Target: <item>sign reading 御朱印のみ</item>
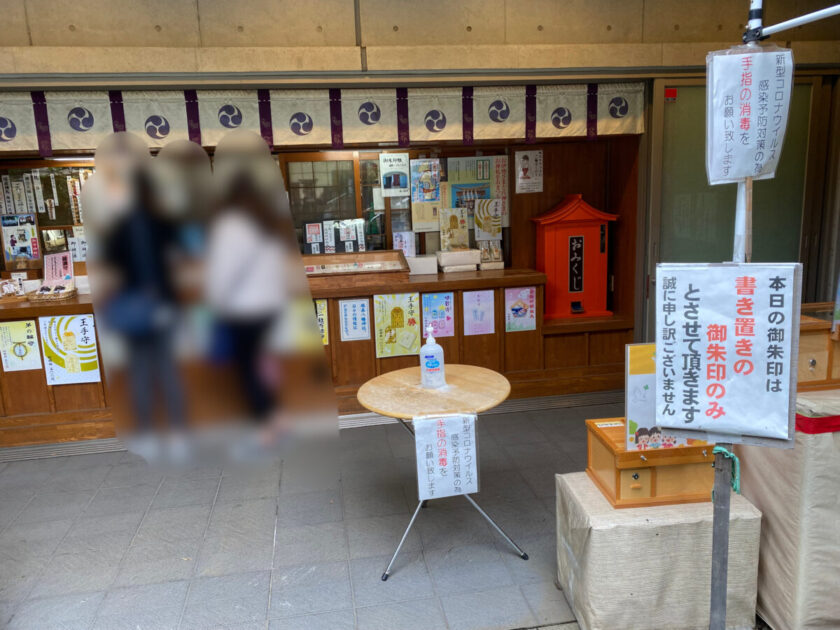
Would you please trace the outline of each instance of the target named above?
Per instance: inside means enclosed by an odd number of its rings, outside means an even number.
[[[736,263],[698,264],[661,264],[656,267],[656,418],[659,426],[675,430],[705,433],[710,439],[725,442],[751,441],[778,445],[791,439],[795,408],[801,281],[801,263],[740,264]]]
[[[727,50],[710,52],[707,56],[707,104],[706,163],[708,180],[711,185],[735,182],[748,178],[765,179],[774,177],[784,140],[793,83],[793,59],[791,50],[775,47],[740,46]]]

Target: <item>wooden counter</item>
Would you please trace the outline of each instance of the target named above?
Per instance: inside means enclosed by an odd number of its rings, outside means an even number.
[[[332,287],[313,290],[313,298],[326,298],[330,331],[330,344],[326,348],[341,413],[355,413],[364,411],[356,400],[356,392],[363,383],[378,375],[418,364],[417,356],[376,358],[374,339],[342,342],[340,338],[338,300],[343,299],[370,297],[376,294],[450,292],[454,293],[455,336],[435,338],[444,350],[446,362],[482,366],[504,374],[511,383],[511,397],[527,397],[619,389],[623,387],[624,344],[633,342],[633,317],[617,316],[606,318],[578,318],[547,323],[542,319],[546,274],[527,269],[497,270],[410,276],[408,280],[355,287],[342,286],[338,279]],[[504,288],[537,287],[537,321],[535,331],[505,332]],[[463,334],[463,291],[494,290],[494,334],[468,336]]]
[[[0,381],[0,447],[115,437],[115,431],[107,401],[105,382],[47,386],[45,370],[3,372]],[[90,295],[79,295],[72,299],[58,302],[12,302],[0,303],[0,321],[22,320],[59,315],[89,314],[94,312]],[[39,352],[41,352],[39,331]]]
[[[534,270],[507,269],[500,270],[412,276],[402,281],[369,282],[367,286],[350,287],[337,278],[334,285],[313,290],[313,299],[326,299],[330,329],[329,344],[325,349],[341,413],[356,413],[364,411],[356,399],[357,388],[374,376],[419,364],[416,356],[376,358],[374,339],[342,342],[339,330],[339,299],[370,298],[375,294],[449,292],[454,293],[455,336],[436,339],[444,350],[447,364],[461,363],[485,367],[504,374],[511,384],[511,397],[526,397],[622,389],[624,380],[624,344],[633,341],[633,317],[616,315],[610,318],[582,318],[542,322],[545,275]],[[16,445],[114,437],[114,429],[103,383],[47,387],[43,370],[5,373],[0,379],[0,447]],[[536,330],[505,333],[504,288],[536,286],[537,312]],[[82,295],[61,303],[35,303],[23,302],[0,304],[0,321],[31,319],[52,315],[93,313],[90,295]],[[463,334],[463,291],[492,290],[494,294],[494,334],[470,336]]]

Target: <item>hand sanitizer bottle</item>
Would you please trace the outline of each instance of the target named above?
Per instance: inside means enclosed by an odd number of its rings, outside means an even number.
[[[433,335],[433,327],[430,325],[426,327],[427,336],[426,343],[420,348],[421,386],[424,388],[437,389],[445,386],[444,361],[443,351],[440,345],[437,344]]]

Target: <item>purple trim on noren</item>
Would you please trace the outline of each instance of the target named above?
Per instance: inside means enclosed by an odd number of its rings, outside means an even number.
[[[343,126],[341,104],[341,90],[333,88],[329,90],[330,108],[330,117],[332,145],[333,149],[339,149],[343,148]]]
[[[402,147],[408,147],[410,143],[409,126],[408,99],[407,88],[396,88],[396,95],[397,120],[398,138],[398,144]]]
[[[525,142],[531,144],[536,142],[536,85],[527,85],[525,97]]]
[[[258,103],[258,109],[261,135],[271,149],[273,146],[273,133],[270,94],[268,89],[257,89]]]
[[[593,139],[597,137],[598,97],[598,83],[591,83],[587,85],[587,139]]]
[[[199,110],[196,90],[185,90],[184,93],[188,132],[189,140],[201,145],[201,134]]]
[[[122,132],[126,131],[126,126],[123,99],[121,91],[113,90],[108,92],[109,96],[110,108],[112,120],[112,127],[114,132]]]
[[[474,122],[473,115],[473,87],[469,86],[462,87],[462,121],[463,143],[467,145],[473,145]]]
[[[52,156],[51,140],[45,93],[42,91],[32,91],[31,96],[33,107],[33,111],[39,150],[39,154],[43,157],[47,157]]]

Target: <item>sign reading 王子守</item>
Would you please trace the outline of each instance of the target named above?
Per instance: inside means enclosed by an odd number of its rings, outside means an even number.
[[[740,441],[740,436],[788,440],[795,407],[801,278],[801,265],[797,263],[725,264],[659,264],[656,275],[656,418],[660,427],[702,432],[734,442]]]

